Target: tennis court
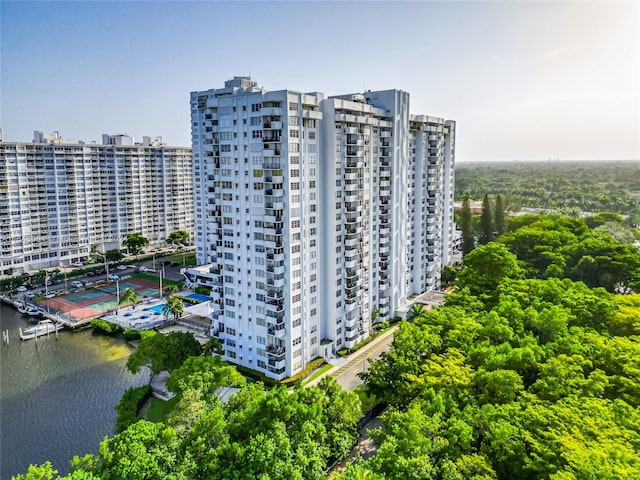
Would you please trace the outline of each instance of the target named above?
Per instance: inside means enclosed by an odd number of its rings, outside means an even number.
[[[44,300],[40,303],[52,309],[68,314],[74,317],[83,319],[93,317],[98,317],[109,311],[115,310],[118,306],[117,293],[118,286],[114,282],[107,285],[100,285],[86,290]],[[119,291],[121,295],[128,288],[133,289],[140,300],[159,297],[158,285],[151,281],[144,279],[133,278],[119,282]]]

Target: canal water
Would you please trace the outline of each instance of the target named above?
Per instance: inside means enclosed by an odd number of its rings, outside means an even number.
[[[10,479],[12,475],[25,472],[30,464],[41,464],[49,459],[61,475],[68,472],[68,462],[73,456],[97,452],[100,441],[114,434],[115,406],[126,388],[143,384],[149,379],[145,371],[135,376],[126,371],[126,359],[132,351],[123,340],[93,334],[90,329],[75,332],[65,331],[59,332],[57,341],[55,335],[40,337],[36,346],[35,340],[21,341],[17,329],[29,326],[28,317],[19,313],[16,309],[0,302],[0,331],[9,330],[10,345],[0,344],[0,480]]]

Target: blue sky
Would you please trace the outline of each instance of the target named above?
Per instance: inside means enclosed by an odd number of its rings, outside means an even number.
[[[1,0],[0,5],[0,123],[7,141],[31,141],[33,130],[58,131],[68,140],[99,140],[102,133],[128,133],[139,139],[144,135],[161,135],[169,145],[190,145],[189,91],[221,87],[227,78],[249,74],[264,88],[323,92],[328,95],[392,88],[410,91],[412,111],[457,120],[457,161],[494,160],[640,158],[640,2],[131,2],[16,2]]]

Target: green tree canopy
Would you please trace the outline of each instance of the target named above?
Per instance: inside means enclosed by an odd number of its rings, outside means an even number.
[[[140,232],[128,234],[126,238],[123,243],[128,250],[131,255],[137,255],[141,252],[143,248],[149,244],[149,240],[143,236]]]
[[[200,344],[191,333],[179,332],[172,332],[166,335],[159,334],[143,337],[137,349],[127,360],[127,366],[128,370],[135,374],[139,371],[142,366],[148,365],[153,374],[157,374],[164,370],[172,371],[182,365],[187,358],[201,354],[202,348]]]
[[[167,238],[167,242],[171,244],[183,244],[189,240],[189,235],[187,231],[183,230],[176,230],[171,233]]]
[[[523,272],[517,261],[517,257],[508,250],[506,246],[498,243],[490,243],[481,246],[468,254],[464,259],[464,265],[458,276],[456,284],[459,288],[469,288],[470,292],[475,295],[493,292],[498,285],[503,279],[510,278],[522,278]]]
[[[483,199],[482,205],[481,218],[480,222],[481,224],[481,230],[482,230],[479,243],[481,244],[485,244],[494,240],[494,216],[492,207],[490,199],[488,194],[486,194]]]
[[[475,242],[473,228],[473,220],[468,197],[464,197],[462,204],[462,207],[460,215],[460,225],[462,240],[462,252],[464,256],[471,251],[472,251],[475,246]]]

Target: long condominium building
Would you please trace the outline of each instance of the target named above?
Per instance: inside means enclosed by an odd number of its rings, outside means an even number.
[[[290,90],[266,91],[248,77],[236,77],[221,88],[191,93],[191,105],[197,259],[203,267],[191,271],[194,282],[211,286],[214,303],[212,333],[224,343],[224,358],[279,379],[292,376],[317,356],[331,357],[338,349],[352,347],[367,337],[373,322],[390,319],[411,295],[438,288],[440,268],[450,260],[453,225],[453,180],[455,123],[434,117],[409,115],[409,93],[392,90],[326,97],[319,92],[305,93]]]
[[[73,143],[63,140],[58,132],[47,134],[35,131],[33,143],[17,142],[0,142],[0,277],[36,271],[42,268],[63,266],[89,259],[92,245],[97,245],[100,251],[121,247],[127,234],[139,232],[153,244],[163,244],[169,234],[176,230],[186,230],[193,237],[193,193],[191,148],[163,145],[161,137],[143,137],[143,142],[135,144],[132,137],[125,135],[103,135],[101,143]]]

